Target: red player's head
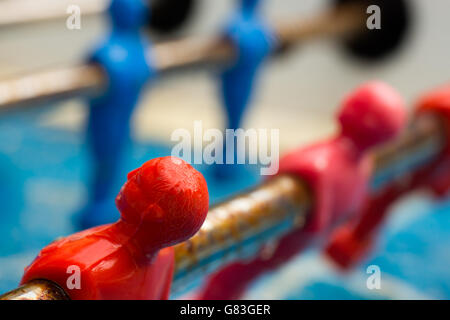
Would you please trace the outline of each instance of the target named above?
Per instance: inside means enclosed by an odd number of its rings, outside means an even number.
[[[355,90],[342,101],[339,117],[343,134],[349,137],[363,148],[369,148],[379,143],[387,141],[397,135],[401,129],[403,129],[407,120],[407,114],[404,102],[402,98],[393,88],[382,82],[376,81],[372,81],[361,86]]]
[[[450,114],[450,83],[432,91],[428,93],[419,100],[418,106],[419,112],[426,111],[441,112],[445,114]]]
[[[190,165],[181,159],[170,157],[164,157],[148,161],[141,167],[129,173],[127,181],[116,198],[116,204],[122,216],[122,220],[127,223],[143,227],[148,235],[148,241],[160,248],[170,246],[188,239],[196,233],[203,223],[207,215],[209,199],[206,182],[202,175]]]

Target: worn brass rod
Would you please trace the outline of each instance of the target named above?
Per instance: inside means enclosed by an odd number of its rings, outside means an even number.
[[[205,275],[234,260],[244,260],[258,253],[264,254],[264,246],[276,241],[283,235],[297,228],[301,228],[307,221],[309,210],[314,203],[306,183],[295,177],[287,176],[280,176],[266,182],[252,190],[215,206],[209,211],[205,224],[195,236],[185,242],[175,246],[175,253],[176,265],[173,286],[173,291],[182,291],[184,287],[197,278]],[[423,116],[416,118],[405,133],[394,140],[374,150],[372,154],[375,169],[372,179],[372,187],[373,191],[397,180],[407,178],[418,169],[436,159],[442,151],[446,141],[443,124],[439,118],[431,116]]]
[[[93,96],[101,94],[107,86],[108,77],[99,65],[89,64],[38,72],[33,74],[0,80],[0,112],[10,110],[32,107],[61,100],[83,96]],[[206,66],[222,64],[232,61],[236,54],[236,50],[231,42],[223,37],[201,38],[196,37],[167,42],[155,45],[147,53],[149,64],[153,65],[159,73],[166,73],[188,68],[202,69]],[[319,37],[346,36],[363,30],[363,18],[365,14],[361,7],[345,6],[325,12],[310,19],[301,19],[297,18],[289,22],[278,23],[275,27],[275,35],[281,48]]]
[[[0,300],[69,300],[69,298],[63,289],[53,282],[45,280],[34,280],[24,285],[1,296],[0,295]]]

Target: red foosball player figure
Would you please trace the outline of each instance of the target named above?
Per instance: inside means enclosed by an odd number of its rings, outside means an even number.
[[[446,145],[436,160],[424,166],[410,175],[407,180],[395,181],[382,189],[368,199],[356,217],[338,228],[332,235],[325,251],[327,255],[343,270],[347,270],[354,266],[367,256],[374,243],[377,232],[387,218],[391,205],[402,196],[414,189],[421,188],[431,190],[438,196],[446,195],[450,187],[450,145]],[[418,104],[417,114],[419,117],[425,115],[437,117],[441,120],[447,142],[450,135],[450,84],[429,93],[422,98]]]
[[[59,285],[71,299],[168,299],[174,266],[174,254],[171,246],[186,240],[196,233],[203,223],[207,215],[209,199],[206,182],[201,174],[184,161],[173,157],[165,157],[149,161],[139,168],[129,173],[127,181],[116,198],[116,204],[121,214],[120,220],[113,224],[101,226],[84,231],[55,242],[44,248],[30,266],[26,268],[22,283],[26,283],[35,279],[46,279]],[[79,284],[71,280],[78,269]]]
[[[245,291],[249,283],[263,273],[277,268],[303,249],[319,232],[322,236],[339,221],[358,211],[367,194],[368,184],[371,173],[371,162],[367,152],[373,147],[395,137],[404,128],[407,118],[403,100],[391,87],[379,82],[370,82],[356,90],[344,100],[338,117],[341,127],[339,133],[326,141],[292,152],[283,158],[280,163],[280,173],[296,175],[308,183],[313,195],[313,211],[305,228],[290,233],[282,238],[271,255],[261,254],[253,260],[234,263],[213,274],[196,298],[203,299],[239,299]]]

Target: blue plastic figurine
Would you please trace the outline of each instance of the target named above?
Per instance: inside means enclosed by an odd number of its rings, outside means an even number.
[[[150,48],[150,44],[141,33],[141,29],[147,21],[150,9],[144,0],[113,0],[109,10],[112,22],[112,29],[108,38],[94,53],[90,59],[91,62],[100,64],[104,69],[108,78],[107,88],[104,94],[90,101],[90,111],[88,125],[88,137],[93,159],[93,177],[89,194],[90,198],[88,205],[77,218],[79,227],[83,229],[117,220],[118,214],[114,206],[114,196],[123,181],[118,180],[127,175],[121,175],[125,153],[130,141],[130,120],[144,85],[155,76],[155,71],[152,67],[147,53]]]
[[[242,120],[246,110],[251,100],[261,67],[266,59],[273,51],[276,46],[276,40],[274,34],[260,16],[259,10],[261,1],[257,0],[242,0],[239,10],[229,23],[225,31],[225,36],[230,39],[237,49],[237,57],[233,65],[229,66],[221,75],[221,91],[227,120],[226,129],[238,129],[242,124]],[[234,156],[234,165],[218,165],[216,172],[217,176],[224,179],[232,177],[236,171],[236,143],[231,143],[230,139],[236,139],[233,137],[226,137],[225,141],[224,154],[233,152]]]

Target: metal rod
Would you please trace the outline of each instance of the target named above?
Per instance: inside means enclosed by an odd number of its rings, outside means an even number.
[[[233,261],[246,259],[259,253],[263,246],[276,241],[295,228],[302,228],[307,221],[310,208],[314,201],[306,183],[295,177],[287,175],[280,175],[251,190],[215,206],[210,211],[204,224],[198,233],[187,241],[175,246],[175,270],[173,286],[174,293],[180,290],[195,278],[206,275]],[[373,180],[381,176],[384,184],[407,178],[417,170],[437,159],[444,149],[447,142],[443,122],[439,117],[419,116],[412,124],[405,133],[393,141],[373,151],[375,170]],[[9,299],[13,297],[36,299],[42,299],[54,297],[53,295],[43,295],[39,294],[43,289],[48,290],[54,289],[54,284],[46,282],[43,288],[32,283],[4,295],[0,299]]]
[[[106,86],[108,80],[107,76],[100,66],[91,64],[40,72],[23,77],[8,79],[0,81],[0,111],[12,110],[55,101],[82,96],[90,96],[99,95]],[[215,65],[230,62],[235,56],[235,49],[231,42],[222,37],[205,39],[193,38],[183,39],[155,45],[147,54],[149,62],[161,73],[165,73],[187,68],[201,68],[207,65]],[[278,23],[275,28],[275,33],[281,48],[319,37],[344,36],[362,31],[365,12],[360,6],[346,6],[328,11],[310,19],[295,19],[290,22]]]
[[[429,163],[439,155],[447,143],[445,134],[445,125],[443,120],[437,116],[428,114],[416,118],[411,123],[406,133],[396,139],[377,148],[373,152],[373,156],[376,169],[372,178],[371,185],[373,191],[376,191],[387,185],[391,184],[395,181],[403,178],[414,172],[423,165]]]
[[[203,277],[207,274],[234,260],[242,260],[255,256],[264,245],[274,241],[295,228],[301,229],[305,224],[311,204],[312,198],[306,184],[295,177],[281,175],[266,182],[250,191],[217,205],[209,211],[207,218],[199,232],[189,240],[175,247],[175,273],[171,291],[177,292],[196,278]]]
[[[216,270],[234,260],[244,260],[255,255],[266,244],[270,241],[276,241],[283,235],[296,228],[301,228],[307,220],[309,209],[314,202],[306,184],[297,178],[288,176],[279,176],[250,191],[218,205],[211,209],[203,226],[195,236],[185,242],[175,246],[175,255],[176,263],[174,280],[172,288],[174,292],[181,290],[197,277],[204,276],[212,271]],[[406,178],[418,169],[436,159],[443,150],[446,140],[440,118],[428,116],[421,116],[414,121],[405,133],[395,140],[373,151],[374,165],[375,169],[372,184],[373,190],[396,180]]]
[[[104,85],[105,77],[104,72],[98,66],[86,65],[69,68],[65,68],[42,72],[31,75],[8,80],[0,82],[0,111],[9,110],[13,108],[19,108],[23,109],[46,102],[49,103],[79,95],[84,96],[94,95],[102,90]]]
[[[69,298],[62,288],[61,288],[56,284],[50,281],[44,280],[34,280],[20,287],[5,294],[0,296],[0,300],[69,300]]]

